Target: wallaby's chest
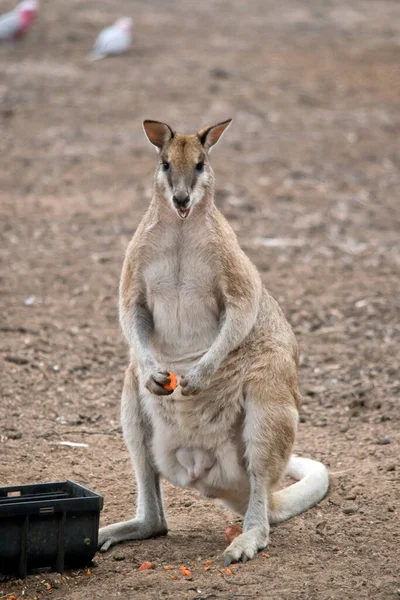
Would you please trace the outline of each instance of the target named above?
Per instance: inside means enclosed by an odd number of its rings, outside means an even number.
[[[160,237],[157,244],[157,251],[153,253],[144,271],[147,305],[153,317],[154,330],[152,336],[152,343],[156,352],[160,352],[172,360],[199,355],[205,352],[214,340],[218,330],[219,316],[219,309],[216,290],[216,273],[213,267],[212,254],[206,240],[198,239],[194,236],[173,230]]]

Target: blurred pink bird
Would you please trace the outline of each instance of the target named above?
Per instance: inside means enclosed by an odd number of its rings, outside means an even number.
[[[132,38],[133,19],[129,17],[121,17],[113,25],[102,30],[96,40],[91,55],[88,57],[92,60],[98,60],[107,56],[121,54],[127,52],[131,46]]]
[[[9,41],[21,39],[27,32],[30,28],[38,12],[38,0],[22,0],[14,10],[0,16],[0,41]]]

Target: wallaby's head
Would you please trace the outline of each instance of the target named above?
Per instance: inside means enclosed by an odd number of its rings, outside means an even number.
[[[201,129],[198,133],[191,135],[176,134],[168,125],[157,121],[145,120],[143,126],[149,140],[156,148],[159,153],[159,161],[155,176],[155,182],[156,192],[167,201],[182,219],[187,218],[193,207],[213,191],[213,173],[208,156],[211,148],[216,144],[232,120],[230,119],[219,124]]]

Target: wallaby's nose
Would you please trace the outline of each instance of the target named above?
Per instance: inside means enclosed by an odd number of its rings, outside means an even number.
[[[175,205],[179,208],[186,208],[188,205],[190,201],[190,197],[188,195],[184,194],[180,194],[178,195],[174,195],[173,197],[173,201]]]

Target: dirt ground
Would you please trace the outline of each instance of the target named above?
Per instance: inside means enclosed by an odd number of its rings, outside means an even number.
[[[1,382],[0,485],[73,479],[104,495],[103,524],[133,516],[136,492],[119,424],[119,398],[128,354],[118,326],[117,289],[124,250],[149,201],[156,157],[141,131],[143,118],[161,119],[186,132],[233,116],[234,123],[212,156],[217,182],[217,204],[232,224],[244,249],[260,268],[265,285],[278,300],[296,332],[301,348],[300,379],[304,397],[296,451],[325,462],[331,474],[331,492],[316,508],[273,529],[268,555],[221,574],[225,527],[237,517],[212,502],[165,484],[165,501],[170,530],[168,537],[124,544],[96,557],[90,570],[32,574],[23,581],[1,577],[0,597],[77,600],[126,598],[159,599],[263,598],[276,600],[387,599],[400,597],[398,550],[400,539],[399,503],[399,342],[400,5],[394,0],[285,0],[219,0],[200,2],[43,0],[40,17],[27,40],[15,46],[0,46]],[[123,13],[135,16],[134,46],[129,55],[90,64],[85,58],[98,31]],[[57,445],[61,441],[84,442],[88,447],[70,448]],[[157,569],[138,573],[138,566],[149,559]],[[193,574],[185,579],[178,568],[183,563]],[[14,3],[3,0],[4,10]]]

